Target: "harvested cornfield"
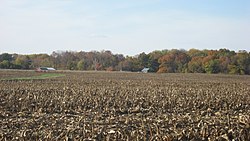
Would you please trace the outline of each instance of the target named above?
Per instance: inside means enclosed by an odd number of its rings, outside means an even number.
[[[29,76],[31,72],[19,71],[16,72],[0,71],[0,140],[122,140],[163,140],[167,141],[176,140],[215,140],[222,141],[227,140],[246,141],[250,141],[250,76],[226,75],[188,74],[150,74],[117,72],[61,72],[65,76],[46,79],[32,79],[22,80],[8,79],[21,76]]]

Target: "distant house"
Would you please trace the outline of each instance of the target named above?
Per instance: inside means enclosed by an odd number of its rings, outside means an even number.
[[[38,72],[46,72],[55,71],[56,69],[49,67],[39,67],[38,69],[37,67],[35,71]]]
[[[144,68],[140,71],[143,73],[148,73],[149,69],[150,68]]]

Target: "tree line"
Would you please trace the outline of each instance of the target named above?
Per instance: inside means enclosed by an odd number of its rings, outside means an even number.
[[[60,70],[90,70],[123,71],[129,71],[136,72],[141,70],[146,67],[146,68],[150,68],[150,72],[167,73],[215,73],[238,74],[250,74],[250,53],[244,50],[237,52],[230,50],[226,49],[212,50],[205,50],[191,49],[187,51],[183,50],[171,49],[173,50],[168,50],[154,51],[147,54],[143,52],[135,56],[125,56],[121,54],[114,54],[110,51],[96,51],[86,52],[82,51],[78,52],[68,51],[60,51],[54,52],[50,55],[46,54],[33,54],[29,55],[13,54],[4,53],[0,54],[0,69],[34,69],[38,67],[53,67]]]

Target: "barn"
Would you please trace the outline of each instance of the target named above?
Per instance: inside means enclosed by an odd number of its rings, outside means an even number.
[[[150,68],[145,68],[141,70],[141,72],[146,73],[148,73],[149,69]]]
[[[38,72],[46,72],[55,71],[57,69],[50,67],[39,67],[38,69],[37,67],[35,71]]]

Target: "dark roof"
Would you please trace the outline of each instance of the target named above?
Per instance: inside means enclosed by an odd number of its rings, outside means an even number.
[[[52,71],[56,70],[56,69],[49,67],[39,67],[38,69],[46,71],[44,70],[48,71],[46,70]]]
[[[45,67],[41,67],[39,69],[43,70],[47,70],[49,69]]]

